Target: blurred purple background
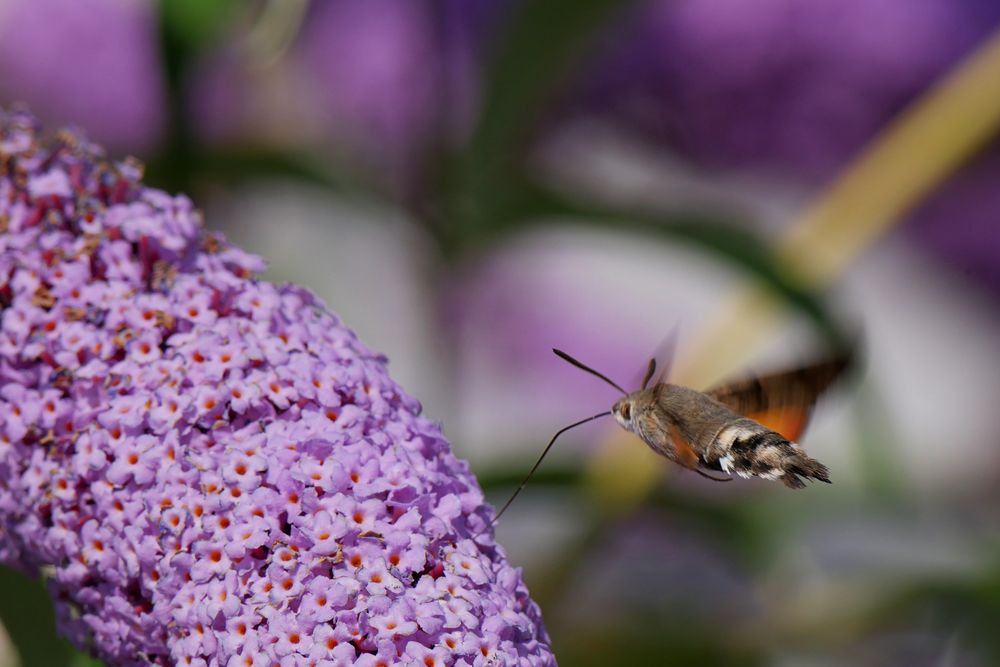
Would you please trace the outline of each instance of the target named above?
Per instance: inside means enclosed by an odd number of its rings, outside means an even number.
[[[25,104],[52,124],[75,124],[119,154],[136,153],[164,187],[189,189],[213,226],[270,261],[269,279],[297,281],[315,290],[366,340],[389,355],[394,376],[442,422],[459,455],[469,458],[497,503],[555,429],[610,404],[614,391],[554,358],[549,349],[560,346],[623,383],[635,383],[647,358],[675,327],[683,357],[733,293],[749,283],[745,271],[693,246],[640,236],[615,223],[582,225],[571,215],[543,217],[507,236],[482,235],[460,212],[495,206],[449,184],[448,160],[467,150],[489,108],[490,71],[534,1],[340,0],[274,3],[9,0],[0,4],[0,101]],[[967,593],[998,582],[996,545],[1000,428],[994,408],[1000,380],[1000,150],[990,144],[864,255],[830,291],[831,313],[864,331],[868,365],[861,379],[823,404],[804,444],[833,469],[836,485],[795,496],[762,483],[735,483],[724,490],[667,470],[656,497],[609,528],[580,471],[615,427],[599,423],[566,437],[547,464],[553,475],[527,491],[498,530],[540,601],[562,664],[620,663],[655,664],[997,664],[999,649],[976,634],[997,601]],[[973,0],[659,1],[634,3],[590,35],[528,115],[527,146],[510,147],[517,177],[537,180],[580,202],[612,202],[656,211],[693,210],[721,217],[770,244],[896,117],[1000,27],[1000,4]],[[796,362],[815,347],[815,335],[800,314],[755,357],[755,369]],[[441,241],[442,219],[472,240],[457,250]],[[561,21],[530,33],[560,40]],[[934,593],[940,581],[953,581],[961,592]],[[517,66],[530,73],[545,64],[524,59]]]

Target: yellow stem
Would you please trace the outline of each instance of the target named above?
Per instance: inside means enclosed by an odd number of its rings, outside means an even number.
[[[819,290],[830,285],[870,246],[994,136],[1000,126],[1000,30],[894,121],[799,218],[776,243],[776,258],[782,268],[806,287]],[[741,291],[724,309],[678,366],[677,381],[695,386],[706,386],[741,368],[761,341],[781,323],[785,310],[768,291],[754,286]],[[646,453],[630,438],[616,437],[593,459],[592,476],[597,492],[626,509],[643,498],[657,478],[660,467],[651,466]]]

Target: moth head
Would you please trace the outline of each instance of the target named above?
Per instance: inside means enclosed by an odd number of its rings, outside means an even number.
[[[633,431],[633,416],[635,411],[635,407],[631,396],[619,400],[614,405],[612,409],[612,413],[618,423],[627,430]]]

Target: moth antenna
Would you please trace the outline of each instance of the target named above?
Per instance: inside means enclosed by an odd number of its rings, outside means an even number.
[[[611,411],[606,411],[576,422],[561,429],[555,434],[544,449],[539,458],[519,486],[495,516],[488,527],[494,526],[528,482],[534,474],[553,445],[559,436],[565,432],[571,429],[602,417],[612,415]]]
[[[564,360],[580,369],[592,374],[603,380],[607,383],[620,391],[623,395],[628,396],[628,393],[619,385],[601,373],[587,366],[581,362],[575,359],[566,353],[558,349],[553,348],[553,352],[558,356]]]
[[[713,476],[701,470],[696,468],[692,468],[693,471],[705,478],[717,482],[730,482],[734,478],[730,477],[722,478]]]
[[[656,362],[655,358],[651,358],[649,362],[648,366],[641,385],[641,389],[645,390],[656,369]]]

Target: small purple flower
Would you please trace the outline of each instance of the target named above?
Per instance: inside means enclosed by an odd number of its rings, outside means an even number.
[[[555,664],[537,607],[488,530],[491,513],[466,465],[454,458],[439,430],[387,375],[384,358],[370,351],[307,291],[292,286],[276,287],[252,278],[264,264],[201,229],[199,215],[188,200],[142,187],[135,164],[107,162],[97,148],[70,134],[43,141],[31,116],[6,112],[0,123],[0,561],[35,573],[46,570],[64,634],[114,665],[165,664],[204,665]]]

